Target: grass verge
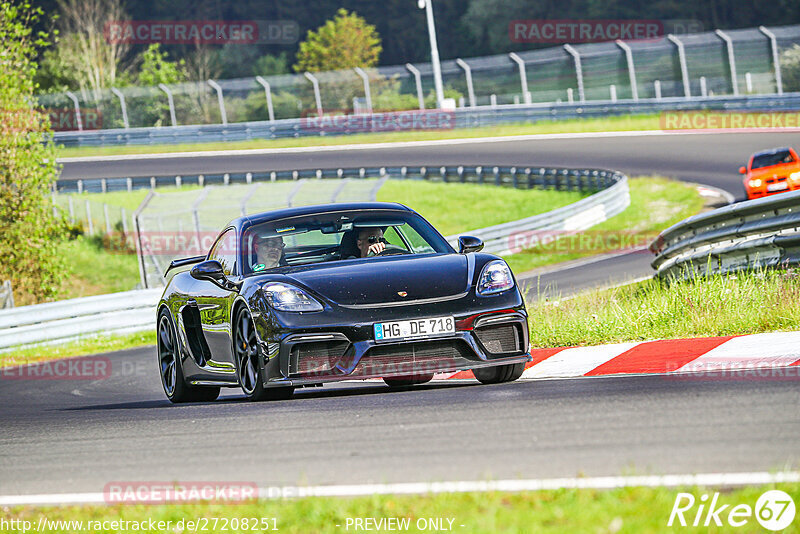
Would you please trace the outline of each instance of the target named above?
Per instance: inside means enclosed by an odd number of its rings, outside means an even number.
[[[517,275],[536,268],[614,251],[622,243],[627,248],[649,244],[659,231],[701,211],[705,202],[694,186],[660,177],[640,177],[629,180],[631,203],[625,211],[598,225],[570,237],[560,238],[536,247],[527,248],[517,253],[504,258]]]
[[[800,277],[796,271],[756,271],[668,283],[660,280],[651,280],[611,289],[594,291],[563,300],[542,299],[528,302],[531,343],[536,347],[576,346],[659,339],[734,335],[800,329]]]
[[[22,507],[2,510],[1,518],[28,521],[33,529],[44,516],[49,532],[81,532],[75,523],[70,527],[56,521],[82,521],[83,531],[108,532],[197,532],[185,522],[206,518],[208,531],[218,531],[225,524],[227,532],[270,531],[262,528],[252,529],[253,522],[264,518],[271,530],[274,521],[278,531],[288,533],[327,533],[355,531],[353,524],[346,528],[349,519],[369,517],[407,519],[410,532],[437,530],[425,527],[428,519],[442,519],[447,531],[476,533],[523,532],[546,532],[641,533],[682,531],[689,532],[727,531],[758,532],[764,531],[753,515],[746,519],[746,524],[738,529],[727,525],[728,513],[737,505],[747,505],[754,511],[759,496],[768,490],[779,489],[787,493],[797,502],[800,497],[800,484],[780,484],[776,486],[764,486],[717,490],[700,487],[670,488],[645,488],[637,487],[608,490],[558,490],[512,493],[493,492],[444,494],[413,496],[378,496],[351,498],[307,498],[288,500],[256,501],[238,504],[77,506],[56,508]],[[699,504],[702,495],[708,495],[709,501],[716,491],[720,492],[716,506],[729,505],[719,516],[724,527],[692,527],[699,505],[684,514],[689,527],[667,526],[678,492],[691,493]],[[132,528],[130,524],[118,524],[116,528],[111,527],[110,521],[147,522],[165,521],[159,530]],[[799,519],[783,532],[798,532]],[[249,519],[247,529],[240,520]],[[704,512],[699,522],[706,521]]]
[[[655,130],[662,129],[658,113],[646,115],[629,115],[559,121],[542,121],[531,123],[451,130],[437,130],[370,133],[347,135],[291,138],[270,140],[262,139],[242,141],[178,144],[146,145],[133,145],[106,147],[62,147],[58,149],[58,158],[113,155],[162,153],[296,147],[335,146],[339,145],[402,142],[504,136],[561,133]]]
[[[56,359],[89,355],[123,350],[148,346],[156,344],[156,338],[155,329],[136,333],[111,335],[100,337],[91,337],[60,344],[48,345],[41,345],[20,349],[16,349],[11,352],[0,352],[0,367],[21,365]]]

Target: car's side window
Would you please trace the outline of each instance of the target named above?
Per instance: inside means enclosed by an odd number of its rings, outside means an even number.
[[[237,255],[236,246],[236,234],[235,230],[231,228],[226,231],[217,241],[212,248],[209,254],[209,259],[219,261],[226,276],[229,276],[235,272]]]

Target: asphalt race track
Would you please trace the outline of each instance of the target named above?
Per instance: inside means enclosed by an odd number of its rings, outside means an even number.
[[[161,390],[153,348],[110,354],[112,374],[108,379],[94,381],[0,380],[0,495],[100,491],[110,482],[195,480],[253,482],[262,487],[274,485],[412,482],[645,474],[763,471],[800,466],[799,378],[777,381],[670,378],[656,376],[524,381],[488,387],[472,381],[453,381],[393,392],[378,381],[301,390],[289,401],[250,403],[234,391],[214,403],[171,406]]]
[[[124,159],[116,161],[65,161],[61,178],[68,179],[161,175],[186,175],[190,174],[371,166],[416,165],[495,165],[599,167],[623,171],[630,176],[656,174],[715,186],[741,197],[743,193],[738,169],[754,151],[772,147],[800,145],[800,133],[743,133],[697,134],[668,133],[655,135],[634,134],[603,137],[579,137],[563,139],[537,139],[441,144],[423,143],[413,146],[293,152],[289,151],[261,154],[184,157],[169,157]]]
[[[767,471],[800,467],[800,387],[800,380],[682,379],[648,376],[523,381],[484,387],[473,381],[447,381],[395,392],[378,382],[352,383],[301,390],[289,401],[248,404],[237,390],[229,390],[215,403],[172,406],[160,387],[154,347],[110,354],[111,376],[97,380],[15,380],[0,375],[0,495],[66,492],[101,492],[108,482],[197,480],[253,482],[259,485],[334,484],[503,479],[616,475]],[[625,135],[592,139],[512,140],[500,142],[314,152],[66,163],[63,178],[81,178],[324,167],[417,164],[487,164],[609,167],[631,174],[658,174],[708,184],[740,195],[738,168],[755,149],[800,144],[799,134]],[[614,275],[647,274],[648,253],[634,253],[605,259],[526,281],[527,287],[556,285],[568,292],[615,280]]]

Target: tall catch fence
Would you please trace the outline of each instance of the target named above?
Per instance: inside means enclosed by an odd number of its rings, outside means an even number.
[[[541,103],[628,100],[781,93],[779,57],[785,50],[800,42],[800,25],[707,32],[640,40],[568,45],[517,53],[442,61],[441,67],[446,96],[454,98],[460,107],[473,107]],[[56,131],[124,129],[169,126],[222,124],[297,119],[316,116],[435,108],[433,70],[429,62],[387,67],[196,82],[154,87],[125,87],[83,92],[39,95],[40,104],[51,113]]]

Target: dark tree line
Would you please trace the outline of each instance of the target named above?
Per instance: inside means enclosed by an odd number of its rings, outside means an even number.
[[[509,22],[516,19],[619,19],[698,20],[706,30],[752,27],[760,25],[783,25],[800,23],[800,3],[796,0],[663,0],[656,2],[628,0],[434,0],[441,58],[450,58],[492,54],[552,45],[519,44],[511,42],[508,33]],[[315,29],[334,16],[340,7],[356,12],[376,27],[382,40],[383,52],[380,59],[381,66],[429,60],[429,51],[424,12],[417,7],[418,0],[213,0],[124,0],[125,7],[131,19],[146,20],[294,20],[299,24],[301,41],[309,29]],[[273,55],[286,54],[292,63],[298,46],[259,45],[248,50],[238,48],[228,54],[226,75],[250,75],[253,58],[269,54]],[[48,14],[56,11],[55,0],[42,0],[37,2]],[[181,57],[187,47],[172,45],[165,47],[172,57]]]

